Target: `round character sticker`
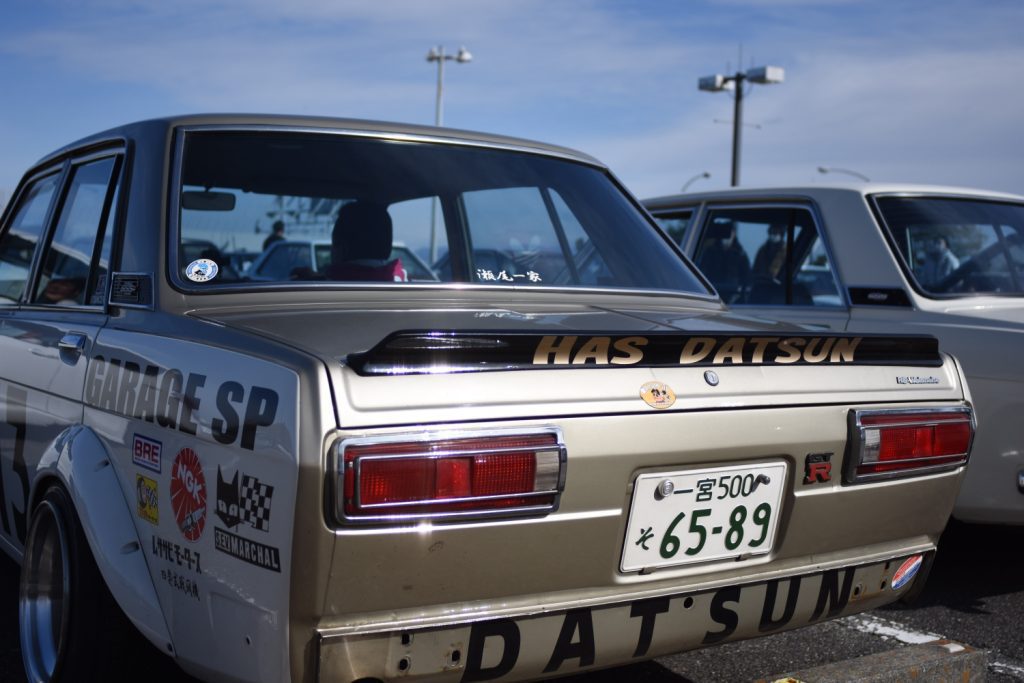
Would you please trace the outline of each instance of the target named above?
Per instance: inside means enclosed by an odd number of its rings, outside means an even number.
[[[665,409],[670,407],[674,404],[676,397],[672,389],[666,384],[659,382],[649,382],[642,385],[640,391],[640,396],[647,404],[656,409]]]
[[[197,541],[204,531],[207,509],[207,495],[205,479],[197,452],[187,447],[180,450],[173,463],[170,487],[172,509],[180,531],[188,541]]]
[[[186,277],[193,282],[205,282],[213,279],[219,273],[219,266],[213,260],[202,258],[190,263],[185,270]]]

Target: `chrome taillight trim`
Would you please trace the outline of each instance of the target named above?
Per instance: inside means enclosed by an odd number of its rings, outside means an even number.
[[[417,523],[423,521],[458,521],[545,515],[557,510],[565,485],[567,465],[567,454],[562,430],[554,426],[522,429],[466,430],[390,434],[385,436],[343,438],[332,446],[330,462],[332,469],[330,479],[332,483],[328,508],[333,511],[335,522],[341,525],[356,525],[394,523]],[[344,508],[344,483],[347,469],[354,469],[356,493],[358,497],[360,468],[363,460],[378,460],[435,457],[457,457],[467,455],[490,455],[523,451],[528,450],[539,454],[552,453],[557,470],[554,487],[541,491],[428,501],[418,501],[368,505],[364,509],[381,508],[441,506],[466,502],[508,499],[551,498],[550,502],[534,505],[530,504],[485,510],[394,513],[362,515],[347,515]],[[554,435],[555,443],[534,448],[500,447],[468,451],[451,450],[437,451],[424,450],[410,453],[393,454],[383,453],[359,457],[350,463],[345,462],[346,451],[353,446],[439,441],[526,437],[539,435]],[[549,458],[547,463],[539,462],[535,481],[542,479],[539,465],[552,465]]]
[[[848,438],[843,470],[843,485],[852,485],[939,473],[957,469],[967,464],[976,434],[976,417],[971,405],[952,407],[922,407],[891,409],[854,409],[849,412]],[[946,425],[957,422],[957,420],[930,420],[923,414],[963,415],[970,425],[971,433],[965,453],[888,461],[863,461],[865,430],[884,427],[912,427]],[[931,460],[957,458],[954,462],[944,463],[907,469],[881,472],[858,472],[861,466],[879,464],[897,464],[909,462],[925,463]],[[866,416],[897,416],[902,415],[912,416],[919,415],[921,419],[896,424],[864,425],[863,421]]]

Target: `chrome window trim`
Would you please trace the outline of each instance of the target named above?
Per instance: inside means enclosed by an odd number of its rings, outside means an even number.
[[[167,224],[167,258],[165,264],[167,279],[173,289],[189,296],[297,290],[387,290],[394,291],[471,289],[475,291],[558,292],[684,297],[710,301],[720,300],[711,288],[707,293],[676,290],[589,287],[492,285],[469,282],[432,283],[344,282],[274,282],[263,285],[245,283],[204,288],[185,281],[178,274],[178,247],[181,235],[180,214],[180,196],[185,142],[188,132],[254,132],[332,135],[404,142],[440,144],[515,152],[570,161],[598,170],[607,176],[643,214],[643,209],[605,165],[569,153],[523,145],[433,135],[337,128],[264,124],[198,124],[177,126],[173,130],[172,170],[170,177]],[[688,263],[695,276],[699,271]],[[697,280],[704,283],[701,275]]]
[[[330,513],[329,526],[336,529],[374,524],[410,524],[433,521],[447,522],[495,519],[507,519],[528,516],[542,516],[557,511],[565,486],[567,466],[567,451],[562,430],[554,425],[541,427],[471,430],[449,429],[437,431],[402,433],[364,437],[343,437],[329,448],[328,477],[330,484],[325,509]],[[344,513],[344,482],[346,471],[352,467],[345,464],[345,450],[352,446],[397,443],[435,442],[439,441],[532,436],[537,435],[553,435],[556,443],[531,450],[542,452],[557,451],[558,470],[556,489],[550,490],[423,502],[415,501],[404,505],[417,507],[472,501],[552,496],[551,504],[519,506],[489,510],[433,512],[349,516]],[[439,451],[435,453],[425,449],[421,452],[405,454],[378,454],[358,459],[385,459],[410,458],[460,452],[456,451]],[[470,451],[476,453],[522,452],[523,448],[506,447]],[[356,461],[355,478],[358,483],[360,461]],[[403,506],[389,502],[388,507]]]
[[[968,464],[977,428],[976,413],[970,405],[952,407],[925,407],[882,409],[851,409],[848,416],[848,441],[844,461],[842,480],[843,485],[855,485],[938,473],[955,470]],[[926,458],[892,461],[884,461],[895,463],[912,461],[919,462],[937,458],[962,458],[955,462],[900,471],[857,474],[857,468],[864,463],[860,460],[865,428],[863,421],[864,416],[921,414],[925,412],[943,414],[961,414],[967,418],[971,426],[971,436],[965,453],[945,456],[930,456]],[[950,421],[921,420],[897,426],[916,426],[940,424],[949,424]]]

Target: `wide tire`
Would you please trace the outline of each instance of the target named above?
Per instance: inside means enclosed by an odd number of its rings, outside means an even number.
[[[124,640],[141,639],[115,602],[101,576],[68,494],[60,486],[51,486],[32,513],[22,565],[19,600],[20,641],[25,672],[29,683],[52,683],[78,681],[118,681],[127,679],[131,652],[138,650]]]

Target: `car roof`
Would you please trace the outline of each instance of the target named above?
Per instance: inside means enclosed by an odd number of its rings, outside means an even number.
[[[220,127],[294,129],[308,131],[330,131],[363,134],[378,134],[390,137],[412,137],[434,141],[506,148],[568,158],[580,162],[605,168],[604,164],[591,156],[570,148],[514,137],[442,127],[427,126],[404,123],[328,117],[260,114],[233,114],[212,113],[164,117],[124,124],[86,137],[69,144],[42,158],[37,166],[61,156],[71,150],[116,139],[129,139],[161,133],[165,135],[177,127]]]
[[[706,201],[717,201],[741,198],[746,199],[813,198],[836,193],[859,194],[863,196],[885,194],[936,195],[1024,202],[1024,196],[974,188],[928,184],[869,182],[834,183],[826,184],[729,188],[718,190],[669,195],[644,199],[643,203],[652,210],[685,204],[695,204]]]

